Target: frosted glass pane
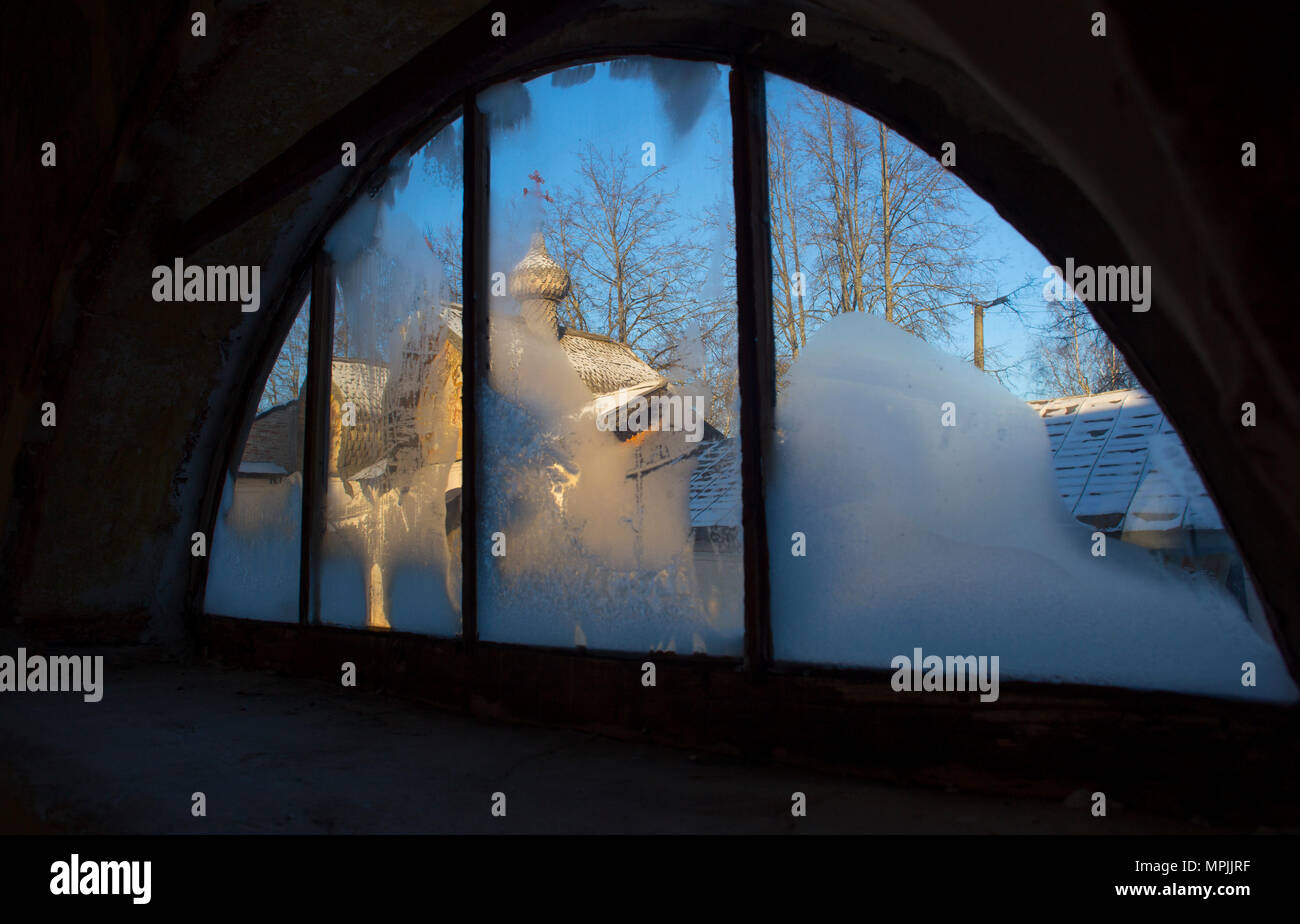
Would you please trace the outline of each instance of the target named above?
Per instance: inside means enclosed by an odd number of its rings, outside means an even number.
[[[290,622],[298,621],[301,520],[303,407],[302,390],[305,382],[310,308],[308,299],[301,307],[264,386],[256,414],[234,472],[228,472],[212,541],[205,601],[206,612],[220,615]]]
[[[939,163],[860,111],[789,81],[768,78],[774,322],[777,346],[778,400],[767,486],[773,641],[777,660],[895,669],[900,686],[934,664],[931,658],[997,658],[1000,677],[1091,683],[1289,702],[1297,695],[1235,548],[1175,431],[1097,326],[1077,292],[1044,286],[1046,260]]]
[[[331,371],[327,490],[320,574],[320,620],[331,625],[412,631],[452,637],[460,632],[461,336],[460,320],[462,179],[461,126],[459,119],[414,153],[397,158],[386,184],[375,196],[362,196],[327,236],[326,248],[334,260],[337,283]]]
[[[484,480],[479,522],[479,629],[485,640],[595,649],[738,655],[743,646],[738,417],[730,135],[726,69],[713,64],[634,58],[564,69],[533,81],[500,85],[479,98],[491,126],[489,375],[481,390]]]

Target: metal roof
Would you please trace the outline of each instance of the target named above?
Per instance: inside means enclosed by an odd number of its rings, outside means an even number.
[[[1140,388],[1027,402],[1045,422],[1060,495],[1075,518],[1107,531],[1159,531],[1180,529],[1223,530],[1219,515],[1182,443],[1152,396]]]
[[[742,514],[740,455],[739,440],[730,438],[703,442],[697,454],[696,466],[691,476],[689,506],[692,527],[724,526],[740,527]]]

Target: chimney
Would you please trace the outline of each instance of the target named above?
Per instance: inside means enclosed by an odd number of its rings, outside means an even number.
[[[569,290],[570,280],[569,274],[549,256],[541,233],[534,233],[529,250],[511,273],[508,286],[509,294],[520,304],[522,316],[530,329],[540,336],[559,337],[558,306]]]

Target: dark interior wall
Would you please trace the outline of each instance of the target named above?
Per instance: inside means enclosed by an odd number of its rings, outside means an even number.
[[[66,298],[71,270],[92,230],[88,216],[102,208],[137,116],[158,33],[173,13],[171,4],[157,0],[135,5],[136,28],[116,29],[105,3],[24,4],[6,12],[6,27],[0,37],[0,58],[4,63],[4,224],[7,289],[6,334],[0,347],[0,406],[3,410],[3,428],[0,432],[0,521],[7,524],[5,549],[10,552],[17,519],[36,496],[35,460],[55,433],[38,427],[40,403],[53,397],[56,377],[46,362]],[[42,145],[48,141],[56,145],[54,168],[41,166]],[[12,578],[9,555],[1,572]],[[20,505],[11,518],[10,503],[16,497]]]
[[[1,372],[8,406],[0,452],[0,514],[6,517],[5,561],[15,612],[33,628],[87,626],[92,633],[178,635],[190,544],[246,382],[283,325],[288,287],[346,180],[340,169],[306,171],[316,179],[192,255],[187,262],[261,264],[263,310],[247,316],[237,306],[153,303],[151,267],[173,259],[178,226],[240,183],[292,155],[299,141],[469,16],[473,2],[134,4],[128,25],[109,3],[42,4],[5,37],[6,65],[26,76],[16,84],[6,171],[18,208],[6,213],[20,309]],[[929,150],[956,140],[959,173],[1055,262],[1152,265],[1155,298],[1146,316],[1098,306],[1100,318],[1178,425],[1287,633],[1291,652],[1300,651],[1300,592],[1290,570],[1300,532],[1300,414],[1295,367],[1296,326],[1284,305],[1297,195],[1282,175],[1286,146],[1297,134],[1296,80],[1279,14],[1152,3],[1108,7],[1108,37],[1090,36],[1091,3],[876,1],[808,6],[808,39],[791,39],[787,6],[689,3],[577,3],[571,14],[512,18],[511,41],[487,44],[485,24],[472,27],[483,52],[452,74],[435,57],[424,64],[431,102],[466,73],[476,80],[547,54],[565,54],[598,35],[608,48],[657,36],[686,45],[728,42],[886,118]],[[39,169],[39,143],[62,138],[57,169]],[[58,402],[58,427],[42,430],[36,412],[44,399]],[[190,9],[208,11],[208,37],[190,36]],[[1260,426],[1240,427],[1242,401],[1258,404]],[[1259,147],[1259,167],[1241,167],[1241,142]],[[371,134],[362,152],[382,150],[395,128]],[[331,125],[365,129],[366,106]]]
[[[309,194],[304,191],[186,260],[190,263],[262,265],[263,307],[251,315],[230,304],[154,303],[151,268],[175,258],[174,231],[181,221],[269,160],[466,15],[469,4],[275,2],[117,4],[85,1],[26,5],[22,19],[5,32],[6,67],[23,76],[14,91],[6,169],[18,206],[9,216],[13,277],[19,278],[17,328],[4,342],[5,429],[0,454],[0,497],[10,612],[53,631],[134,637],[151,622],[156,634],[175,636],[189,562],[189,541],[211,457],[220,448],[233,381],[257,361],[300,248],[282,241]],[[40,142],[48,137],[59,143],[57,167],[39,166]],[[56,401],[57,427],[40,427],[40,404]],[[206,14],[206,37],[190,32],[194,10]],[[328,200],[328,178],[315,193]]]

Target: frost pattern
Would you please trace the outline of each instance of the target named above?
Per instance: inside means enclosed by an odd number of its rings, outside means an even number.
[[[648,434],[637,443],[624,443],[596,429],[590,407],[591,397],[557,343],[537,336],[511,318],[494,319],[489,338],[493,346],[492,386],[482,389],[480,402],[486,467],[480,513],[480,635],[488,640],[568,647],[578,643],[599,650],[655,650],[737,656],[743,648],[743,618],[738,595],[732,592],[740,564],[697,562],[690,524],[689,489],[697,457],[680,452],[680,433]],[[505,556],[492,555],[493,532],[505,534]]]
[[[236,492],[236,479],[227,476],[212,542],[205,603],[207,613],[263,620],[298,622],[298,581],[301,541],[301,475],[296,472],[274,484],[262,485],[247,478]]]

